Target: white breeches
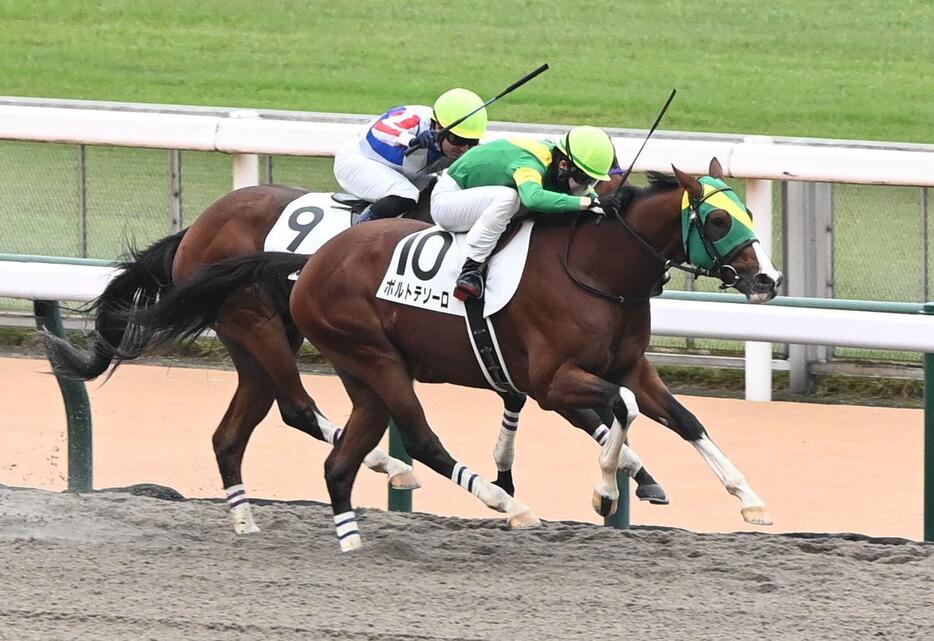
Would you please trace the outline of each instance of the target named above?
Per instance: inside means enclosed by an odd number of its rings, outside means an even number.
[[[500,237],[520,207],[518,192],[513,188],[502,186],[487,186],[461,189],[457,183],[445,173],[439,179],[434,188],[431,198],[431,212],[435,223],[447,231],[458,232],[467,231],[468,258],[481,262],[485,261],[493,251]]]
[[[358,147],[353,147],[345,147],[336,153],[334,161],[334,174],[338,183],[343,190],[361,199],[374,202],[386,196],[394,195],[418,202],[420,190],[426,188],[432,177],[428,174],[418,176],[414,181],[409,179],[399,171],[378,161],[367,157],[360,152]]]

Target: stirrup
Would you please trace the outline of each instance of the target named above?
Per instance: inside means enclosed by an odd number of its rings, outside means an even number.
[[[361,211],[371,204],[370,202],[348,193],[335,192],[331,195],[331,199],[335,202],[357,212]]]
[[[453,294],[458,300],[465,301],[469,299],[482,299],[485,292],[485,284],[483,276],[480,272],[474,271],[463,274],[459,277]]]

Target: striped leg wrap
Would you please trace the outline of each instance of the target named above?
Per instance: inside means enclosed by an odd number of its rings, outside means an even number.
[[[320,414],[316,412],[315,415],[320,429],[326,441],[332,445],[335,445],[339,439],[343,430]]]
[[[609,435],[610,430],[606,426],[601,424],[595,431],[592,436],[602,447],[605,444]]]
[[[224,489],[227,495],[227,502],[230,509],[233,510],[238,507],[244,505],[249,506],[249,501],[243,484],[237,484]]]
[[[517,431],[518,425],[519,413],[508,410],[504,410],[503,414],[502,427],[504,429],[512,431]]]
[[[343,513],[335,515],[334,520],[336,531],[342,551],[349,551],[361,547],[362,543],[362,539],[354,511],[348,511]]]
[[[231,521],[237,534],[246,534],[255,533],[260,531],[254,521],[250,503],[243,484],[238,484],[225,488]]]
[[[479,496],[480,476],[474,472],[469,468],[456,462],[450,479],[475,496]]]

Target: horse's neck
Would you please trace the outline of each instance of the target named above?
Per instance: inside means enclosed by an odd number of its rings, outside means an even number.
[[[611,217],[597,225],[589,222],[581,233],[590,249],[580,268],[605,285],[613,293],[624,296],[646,296],[652,293],[664,273],[664,262],[650,253],[620,221]],[[625,219],[636,233],[666,259],[678,261],[682,253],[681,244],[680,208],[682,190],[673,190],[649,196],[635,201],[626,212]]]

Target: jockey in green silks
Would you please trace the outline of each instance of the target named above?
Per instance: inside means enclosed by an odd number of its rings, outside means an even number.
[[[546,213],[574,212],[584,210],[599,210],[599,198],[593,190],[598,181],[608,181],[615,156],[613,144],[606,133],[595,127],[579,125],[554,142],[519,139],[500,139],[471,149],[453,163],[437,182],[431,197],[431,210],[434,221],[443,229],[454,232],[467,232],[467,257],[453,294],[461,300],[483,297],[485,263],[509,223],[522,206],[530,210]]]

